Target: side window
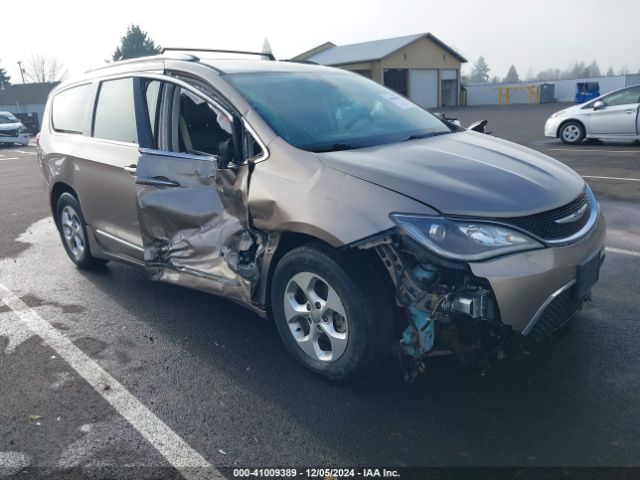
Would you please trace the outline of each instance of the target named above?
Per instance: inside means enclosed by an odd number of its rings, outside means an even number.
[[[92,95],[93,91],[93,87],[90,83],[81,86],[70,88],[59,93],[53,98],[52,113],[52,122],[54,130],[60,132],[69,133],[84,134],[88,123],[88,117],[93,101]]]
[[[233,130],[231,121],[225,113],[217,109],[198,96],[185,89],[177,89],[177,106],[174,102],[173,128],[174,134],[177,138],[178,151],[188,153],[205,153],[213,155],[220,155],[221,145],[231,139]]]
[[[147,112],[151,129],[152,138],[153,138],[154,147],[157,148],[159,144],[159,137],[160,106],[161,104],[160,99],[163,83],[156,80],[149,80],[145,86],[145,92],[147,108]]]
[[[607,106],[615,106],[638,103],[640,100],[640,87],[634,87],[613,93],[603,98],[603,100]]]
[[[94,119],[93,136],[97,138],[133,143],[137,143],[137,136],[133,84],[133,78],[103,81],[100,86]]]
[[[244,146],[245,158],[247,160],[259,157],[263,155],[263,151],[259,144],[251,133],[245,130],[244,141]]]

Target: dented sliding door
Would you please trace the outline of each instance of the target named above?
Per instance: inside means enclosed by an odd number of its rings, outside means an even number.
[[[168,152],[142,148],[136,171],[136,187],[138,214],[144,249],[144,262],[152,278],[231,297],[249,303],[257,278],[256,262],[257,244],[248,227],[248,216],[246,202],[249,170],[247,166],[218,169],[217,156]]]

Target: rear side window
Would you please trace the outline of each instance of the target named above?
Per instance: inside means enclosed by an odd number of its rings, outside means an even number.
[[[86,130],[88,114],[91,108],[93,88],[91,84],[87,84],[65,90],[59,93],[54,97],[52,109],[52,122],[54,130],[59,132],[83,134]]]
[[[603,101],[609,106],[615,106],[631,104],[638,103],[640,96],[640,87],[633,87],[617,92],[613,93],[603,98]]]
[[[93,136],[97,138],[133,143],[137,143],[136,119],[135,115],[133,81],[132,77],[123,79],[111,80],[102,82],[99,91],[94,120]]]

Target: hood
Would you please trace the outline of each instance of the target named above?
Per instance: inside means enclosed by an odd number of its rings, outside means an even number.
[[[467,131],[435,137],[359,149],[318,154],[319,160],[334,169],[399,193],[425,204],[445,214],[487,217],[504,217],[523,216],[548,210],[567,204],[576,198],[584,188],[584,180],[570,168],[546,155],[510,142],[480,133]]]
[[[0,124],[0,131],[7,130],[13,130],[21,127],[24,126],[21,122],[16,122],[14,123],[6,123]]]
[[[595,99],[592,99],[587,102],[581,103],[583,104],[572,105],[570,106],[555,112],[551,115],[551,117],[555,117],[562,116],[573,113],[573,112],[580,111],[583,106],[587,103],[591,102]]]

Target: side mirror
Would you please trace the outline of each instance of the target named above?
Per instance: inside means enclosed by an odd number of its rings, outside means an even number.
[[[593,108],[594,111],[600,110],[606,108],[606,104],[603,101],[599,100],[594,103]]]
[[[469,130],[475,131],[481,133],[485,133],[485,128],[489,121],[485,119],[474,123],[469,126],[468,129]]]

